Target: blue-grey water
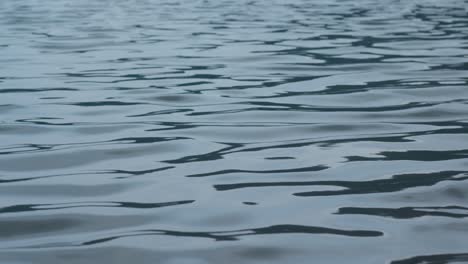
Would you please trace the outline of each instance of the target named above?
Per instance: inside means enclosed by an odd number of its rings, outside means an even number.
[[[27,264],[162,263],[175,264],[236,263],[368,263],[419,264],[468,263],[468,0],[309,0],[101,0],[1,0],[0,5],[0,264]]]

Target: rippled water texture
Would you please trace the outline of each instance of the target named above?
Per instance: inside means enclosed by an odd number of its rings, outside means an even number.
[[[212,263],[368,263],[419,264],[468,263],[468,0],[353,0],[282,0],[191,0],[77,0],[2,0],[0,6],[0,263],[71,264],[110,263],[114,264],[143,263],[195,264]]]

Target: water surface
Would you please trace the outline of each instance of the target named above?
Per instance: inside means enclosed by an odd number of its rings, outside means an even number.
[[[45,264],[136,263],[200,264],[205,263],[352,263],[434,264],[468,262],[468,85],[468,0],[353,0],[285,0],[194,1],[148,0],[59,1],[20,0],[0,1],[0,262]]]

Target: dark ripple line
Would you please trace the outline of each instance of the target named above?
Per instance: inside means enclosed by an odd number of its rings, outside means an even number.
[[[468,253],[456,253],[452,254],[445,254],[431,255],[417,256],[401,260],[396,260],[391,262],[391,264],[443,264],[464,262],[468,262]]]
[[[0,179],[0,184],[5,183],[10,183],[26,181],[43,179],[48,178],[64,176],[69,176],[86,175],[100,173],[106,173],[104,172],[82,172],[80,173],[68,173],[62,174],[48,175],[33,177],[26,177],[8,180],[4,180]]]
[[[180,140],[191,139],[187,137],[128,137],[126,138],[120,138],[112,140],[106,141],[103,142],[118,142],[122,143],[125,142],[129,144],[147,144],[165,142],[177,140]]]
[[[0,93],[31,93],[40,92],[57,91],[79,91],[78,89],[68,88],[45,88],[43,89],[0,89]]]
[[[68,83],[86,83],[107,84],[111,84],[127,82],[144,81],[172,80],[177,79],[175,80],[188,79],[226,79],[230,80],[231,78],[227,76],[211,74],[195,74],[187,76],[160,77],[147,77],[144,75],[139,74],[131,75],[132,79],[125,79],[109,81],[71,81]],[[94,77],[98,77],[100,76],[87,76],[84,73],[83,76],[72,76],[75,77],[83,77],[87,79]],[[127,76],[118,76],[108,75],[110,76],[105,75],[100,77],[115,77],[113,78],[122,77],[129,77]],[[190,70],[201,70],[199,69],[187,69]],[[184,73],[187,71],[182,71],[179,73]],[[193,67],[195,66],[190,66]]]
[[[220,175],[235,173],[245,173],[266,174],[286,173],[295,172],[306,172],[319,171],[324,170],[330,168],[327,166],[322,165],[319,165],[315,166],[305,167],[289,169],[267,170],[247,170],[231,169],[212,172],[207,173],[193,174],[185,176],[187,177],[202,177]]]
[[[239,149],[249,144],[243,143],[223,143],[230,146],[216,151],[198,155],[188,156],[171,160],[161,161],[170,164],[178,164],[203,161],[223,159],[225,155],[243,152],[254,152],[273,149],[304,147],[317,144],[321,144],[324,146],[330,146],[334,144],[365,141],[388,142],[411,142],[412,140],[405,138],[423,135],[438,134],[438,131],[424,131],[420,132],[398,133],[387,134],[371,137],[366,136],[360,137],[355,137],[340,139],[318,140],[298,143],[280,144],[261,147],[252,147],[243,149]],[[175,124],[167,124],[174,126],[170,128],[147,130],[150,131],[155,131],[179,129],[188,129],[198,127],[194,124],[187,124],[183,125]],[[468,129],[464,128],[458,132],[459,129],[449,129],[449,131],[457,131],[457,133],[462,133]],[[443,135],[443,132],[448,132],[447,130],[439,131]]]
[[[92,245],[110,241],[113,240],[122,238],[146,235],[163,235],[181,237],[192,237],[213,239],[216,241],[232,241],[239,240],[239,237],[255,235],[264,235],[287,234],[293,233],[302,234],[322,234],[337,235],[353,237],[376,237],[383,236],[383,232],[370,230],[344,230],[313,226],[293,225],[276,225],[260,228],[247,229],[228,231],[204,232],[189,232],[168,230],[152,229],[139,231],[142,233],[114,236],[94,240],[82,243],[82,245]]]
[[[165,166],[167,167],[155,168],[157,169],[141,170],[137,171],[123,170],[113,170],[102,172],[100,173],[104,173],[123,174],[127,174],[133,176],[138,176],[151,173],[163,171],[175,168],[175,166]],[[116,177],[119,179],[127,178],[130,176],[122,176],[120,177]]]
[[[402,160],[425,161],[441,161],[459,159],[463,159],[468,158],[468,149],[461,150],[447,150],[441,151],[419,150],[412,150],[397,152],[399,151],[386,151],[377,153],[377,155],[381,155],[385,157],[373,157],[351,156],[346,156],[347,160],[351,162],[364,161],[397,161]]]
[[[244,81],[256,81],[254,82],[262,81],[262,84],[248,85],[239,85],[222,87],[210,88],[206,89],[198,90],[198,92],[212,91],[233,90],[245,90],[255,88],[272,88],[276,86],[293,83],[298,82],[309,81],[317,79],[324,77],[329,77],[332,75],[320,75],[316,76],[298,76],[286,77],[279,81],[274,81],[266,79],[247,79]],[[234,78],[230,78],[228,79],[237,80]]]
[[[174,166],[167,166],[153,169],[143,170],[137,170],[133,171],[129,170],[113,170],[99,171],[95,171],[76,173],[57,174],[53,175],[48,175],[33,177],[26,177],[8,180],[4,180],[0,179],[0,184],[5,183],[10,183],[27,181],[36,180],[55,177],[70,176],[85,175],[108,174],[124,174],[130,176],[120,176],[115,179],[123,179],[127,178],[131,176],[138,176],[148,174],[150,173],[163,171],[175,168]]]
[[[44,151],[52,149],[53,147],[48,145],[30,144],[26,144],[16,147],[9,147],[1,148],[0,150],[5,150],[13,149],[13,150],[18,148],[32,148],[29,150],[9,151],[1,151],[0,154],[1,155],[5,155],[19,153],[29,152]]]
[[[15,120],[15,122],[22,123],[27,123],[39,125],[58,126],[72,126],[77,124],[72,122],[60,123],[54,123],[45,121],[41,121],[30,119],[17,119],[19,120]],[[47,118],[42,117],[37,119],[42,120],[46,120],[55,119],[53,120],[59,119],[63,119],[61,118]]]
[[[334,144],[365,141],[388,142],[411,142],[412,140],[405,138],[422,135],[435,134],[434,131],[425,131],[423,132],[395,133],[390,135],[386,134],[370,137],[366,136],[360,137],[353,136],[355,137],[340,139],[318,140],[296,143],[280,144],[258,147],[253,147],[241,149],[241,148],[249,144],[231,143],[221,143],[224,144],[230,145],[230,147],[223,148],[216,151],[198,155],[187,156],[171,160],[161,161],[170,164],[178,164],[203,161],[223,159],[225,155],[244,152],[254,152],[273,149],[286,149],[302,147],[319,144],[323,146],[330,146]],[[174,128],[175,129],[182,129],[196,127],[196,125],[187,125],[187,127],[181,128]],[[167,130],[171,130],[172,128],[168,128]],[[160,130],[165,130],[167,129],[157,129]]]
[[[285,127],[291,125],[312,125],[318,123],[298,123],[276,122],[249,122],[237,123],[215,122],[169,122],[166,121],[162,122],[155,122],[150,124],[161,126],[165,126],[165,128],[148,129],[144,131],[160,131],[175,130],[188,129],[202,127],[232,127],[236,128],[243,127]],[[218,142],[224,144],[237,144],[239,143],[234,143]],[[140,124],[140,122],[136,122],[134,123],[122,123],[125,124]],[[143,124],[147,124],[150,122],[143,122]]]
[[[284,111],[284,110],[288,111],[292,110],[301,111],[333,112],[381,112],[394,111],[407,110],[411,109],[429,107],[444,104],[456,102],[465,102],[468,100],[460,99],[456,99],[452,100],[443,101],[435,102],[412,102],[403,104],[395,105],[391,105],[375,107],[317,107],[308,105],[300,104],[279,103],[273,102],[262,102],[252,101],[248,102],[232,103],[235,104],[243,104],[263,106],[269,106],[268,108],[264,108],[260,107],[253,108],[241,109],[244,111],[263,110]],[[275,107],[277,108],[270,108]]]
[[[112,101],[97,101],[95,102],[85,102],[71,103],[67,105],[71,105],[87,107],[108,106],[123,106],[138,105],[145,104],[147,103],[139,102],[132,102]]]
[[[189,112],[193,111],[193,109],[187,108],[179,108],[177,109],[169,109],[158,111],[147,112],[147,113],[135,115],[130,115],[126,117],[142,117],[158,115],[170,114],[179,113]]]
[[[468,217],[468,208],[459,206],[444,206],[440,207],[412,207],[390,208],[374,208],[352,207],[343,207],[338,210],[335,214],[340,215],[364,215],[375,216],[388,217],[398,219],[409,219],[422,217],[427,216],[434,216],[454,218],[464,218]],[[439,210],[462,210],[467,213],[456,213],[440,211]],[[425,211],[427,210],[437,210],[439,211]]]
[[[185,115],[189,116],[197,116],[241,113],[255,111],[288,111],[311,112],[383,112],[398,111],[430,107],[448,103],[459,102],[464,103],[466,100],[457,99],[457,100],[438,102],[411,102],[406,104],[375,107],[317,107],[299,104],[274,103],[270,102],[249,102],[231,103],[236,104],[244,105],[242,104],[268,106],[266,107],[255,107],[239,109],[221,110],[215,111],[193,112]]]
[[[400,123],[403,124],[421,124],[434,126],[434,125],[443,127],[433,130],[399,133],[387,133],[375,136],[368,136],[358,137],[354,136],[349,138],[322,140],[317,140],[306,142],[283,144],[260,147],[254,147],[222,153],[223,155],[241,152],[254,152],[266,150],[287,148],[304,147],[317,144],[321,144],[325,146],[330,146],[336,144],[366,141],[385,142],[409,142],[414,141],[406,138],[428,135],[458,134],[468,134],[468,123],[466,123],[455,121],[446,121],[448,122],[424,123],[426,122],[416,123]],[[459,126],[456,128],[446,128],[443,126]],[[391,124],[401,124],[399,123],[388,123]]]
[[[360,84],[352,85],[351,84],[345,85],[341,84],[337,85],[329,85],[322,90],[316,91],[284,91],[277,93],[273,95],[259,96],[251,96],[247,98],[264,99],[283,98],[287,97],[296,96],[324,95],[350,94],[355,93],[366,92],[372,90],[394,89],[396,87],[401,87],[403,83],[412,80],[398,79],[396,80],[389,80],[374,82],[368,82],[364,84]],[[425,80],[423,84],[415,85],[411,85],[411,89],[435,88],[433,87],[442,86],[436,81],[429,81]],[[245,88],[261,88],[264,86],[260,85],[259,86],[249,87]],[[243,98],[245,97],[232,96],[228,96],[231,98]],[[288,84],[288,82],[283,83],[279,83],[278,85],[284,84]],[[462,86],[466,84],[457,84],[457,86]],[[322,77],[331,77],[329,76],[319,76]]]
[[[183,200],[181,201],[168,202],[160,203],[149,203],[127,202],[118,202],[112,201],[110,202],[106,201],[92,202],[70,203],[48,204],[28,204],[16,205],[0,208],[0,214],[12,213],[16,213],[36,211],[54,210],[61,209],[66,209],[82,207],[115,207],[137,209],[151,209],[172,206],[178,205],[189,204],[195,202],[195,200]],[[48,206],[54,206],[50,208],[38,208],[41,207],[45,207]]]
[[[20,148],[31,148],[27,150],[5,151],[0,151],[0,155],[4,155],[13,154],[34,152],[55,151],[57,147],[63,147],[59,150],[70,149],[76,147],[84,146],[88,146],[90,144],[96,145],[117,144],[148,144],[166,142],[178,140],[185,140],[191,138],[183,137],[130,137],[126,138],[120,138],[111,140],[103,141],[87,142],[79,143],[57,144],[44,145],[34,144],[27,144],[16,147],[12,147],[0,148],[0,150],[6,150]]]
[[[223,159],[223,156],[225,152],[243,147],[244,145],[245,144],[235,143],[219,143],[227,146],[228,147],[224,147],[218,150],[198,155],[187,156],[171,160],[166,160],[161,162],[172,164],[181,164],[191,162],[210,161],[214,160]]]
[[[443,181],[462,181],[468,179],[468,176],[458,177],[454,177],[460,175],[468,175],[468,171],[443,171],[439,172],[414,174],[403,174],[395,175],[390,178],[377,180],[365,181],[313,181],[291,182],[261,182],[247,183],[225,184],[214,185],[213,187],[219,191],[225,191],[237,189],[257,187],[277,187],[300,186],[334,186],[347,188],[343,190],[323,191],[301,192],[293,194],[296,196],[325,196],[340,195],[363,194],[395,192],[411,188],[425,186],[431,186]]]

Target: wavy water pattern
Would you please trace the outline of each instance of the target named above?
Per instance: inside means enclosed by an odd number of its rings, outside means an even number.
[[[468,263],[468,72],[468,0],[342,0],[192,0],[55,0],[0,0],[0,263],[71,264],[110,263],[194,263],[391,263],[417,264]]]

